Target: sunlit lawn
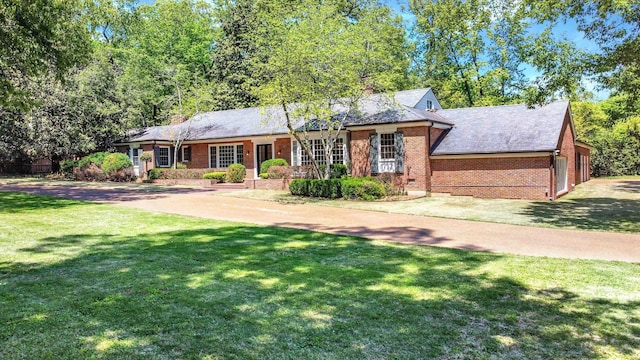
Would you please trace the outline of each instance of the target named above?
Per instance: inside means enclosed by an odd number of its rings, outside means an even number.
[[[284,202],[302,202],[328,206],[450,218],[531,226],[603,231],[640,233],[640,175],[614,178],[595,179],[580,185],[572,192],[556,201],[535,201],[500,199],[482,199],[458,196],[440,196],[435,194],[431,197],[425,197],[403,201],[368,202],[364,201],[325,200],[292,196],[288,191],[254,190],[221,194],[227,196]]]
[[[80,358],[175,359],[353,358],[460,359],[506,358],[537,359],[595,358],[636,359],[640,357],[640,264],[536,258],[402,245],[286,229],[156,214],[132,209],[0,191],[0,359],[75,359]]]

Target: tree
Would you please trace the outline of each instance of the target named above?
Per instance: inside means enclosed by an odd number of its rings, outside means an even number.
[[[501,0],[444,0],[440,1],[420,0],[410,0],[410,9],[416,17],[414,33],[418,43],[415,59],[419,78],[437,91],[444,106],[459,107],[505,104],[523,100],[525,96],[529,102],[543,102],[560,92],[569,95],[577,93],[581,73],[575,71],[576,60],[583,55],[569,42],[555,40],[549,28],[536,35],[533,31],[527,10],[520,2]],[[527,81],[523,71],[528,68],[534,68],[539,74],[533,81]]]
[[[315,174],[319,177],[329,178],[333,147],[347,119],[358,116],[358,105],[369,89],[384,91],[392,90],[406,79],[406,60],[398,53],[404,44],[403,30],[398,19],[392,17],[389,9],[372,2],[361,2],[357,8],[351,8],[345,13],[345,2],[303,0],[296,4],[275,5],[264,12],[262,18],[264,22],[260,45],[267,49],[271,55],[265,63],[256,65],[265,82],[257,89],[262,105],[269,106],[276,105],[284,116],[286,125],[309,158]],[[309,131],[319,131],[323,157],[314,157]],[[320,165],[323,163],[327,165],[322,173]]]
[[[51,72],[59,79],[63,78],[67,70],[86,59],[89,52],[89,33],[82,17],[80,2],[76,0],[62,1],[32,0],[7,0],[0,3],[0,63],[0,106],[26,109],[30,106],[28,89],[24,88],[29,79]]]
[[[253,72],[251,64],[259,59],[263,59],[268,56],[261,51],[255,39],[258,23],[258,6],[254,0],[219,1],[218,1],[221,36],[216,42],[213,50],[211,75],[217,86],[215,94],[215,110],[222,110],[256,106],[257,98],[251,90],[261,82],[257,74]]]
[[[640,46],[640,3],[636,1],[620,0],[610,0],[606,1],[594,0],[526,0],[527,5],[531,8],[531,15],[541,22],[549,22],[553,23],[571,18],[575,19],[579,30],[585,33],[586,38],[592,40],[600,46],[600,52],[590,56],[590,60],[587,64],[586,72],[597,76],[604,86],[620,93],[628,94],[627,101],[627,107],[639,110],[640,106]]]

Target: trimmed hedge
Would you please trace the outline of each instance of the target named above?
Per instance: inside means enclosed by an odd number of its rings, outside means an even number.
[[[74,170],[74,168],[78,167],[78,161],[71,159],[67,159],[69,160],[65,160],[60,163],[60,169],[63,173],[68,174],[73,174]]]
[[[270,178],[268,173],[260,173],[259,176],[262,179],[268,179]]]
[[[217,180],[218,183],[224,183],[226,179],[226,173],[224,172],[211,172],[203,175],[203,179],[206,179]]]
[[[292,174],[292,167],[288,166],[272,165],[271,167],[270,165],[268,172],[266,173],[269,179],[287,179],[291,178]]]
[[[246,173],[246,168],[245,166],[241,164],[236,163],[231,165],[227,168],[226,177],[226,182],[233,183],[242,183],[244,180]]]
[[[322,179],[292,179],[289,185],[290,191],[293,195],[302,196],[320,197],[325,198],[334,199],[342,197],[341,186],[341,180],[337,179],[330,179],[326,180]]]
[[[208,173],[213,172],[213,169],[206,168],[198,169],[180,169],[158,168],[154,168],[149,171],[148,177],[152,180],[157,179],[167,179],[171,180],[184,179],[203,179],[204,174]]]
[[[270,159],[263,162],[262,163],[260,167],[260,173],[267,173],[269,169],[269,167],[274,166],[287,166],[289,165],[285,159],[279,158],[273,158],[275,159]]]
[[[134,166],[130,159],[126,154],[122,153],[111,153],[104,158],[101,168],[108,175],[122,169],[131,168]]]
[[[380,199],[386,195],[385,186],[377,179],[365,177],[366,178],[350,178],[342,180],[342,194],[347,199],[370,200]]]

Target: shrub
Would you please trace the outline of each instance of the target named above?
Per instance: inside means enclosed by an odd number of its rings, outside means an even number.
[[[153,157],[151,152],[144,152],[140,155],[139,159],[141,162],[145,162],[146,163],[152,161]]]
[[[373,178],[349,178],[342,180],[342,195],[348,199],[371,200],[379,199],[386,195],[384,185],[379,181]]]
[[[74,168],[78,167],[78,161],[70,159],[66,160],[65,160],[60,163],[60,167],[61,171],[65,174],[73,174],[74,170]]]
[[[267,179],[269,178],[269,174],[267,173],[260,173],[259,176],[261,179]]]
[[[204,174],[212,172],[212,169],[207,168],[197,169],[180,169],[158,168],[154,168],[149,171],[149,179],[167,179],[173,180],[180,179],[203,179]],[[152,178],[151,171],[154,171],[154,176],[158,177]]]
[[[105,174],[109,175],[113,172],[123,169],[134,167],[131,161],[127,155],[122,153],[111,153],[104,158],[101,167]]]
[[[98,167],[101,167],[104,160],[111,153],[107,152],[97,152],[92,154],[91,154],[84,157],[79,160],[78,165],[79,168],[84,168],[88,166],[93,163],[94,164]]]
[[[348,175],[348,169],[346,165],[342,164],[332,164],[331,167],[331,178],[334,178],[339,179],[344,177]]]
[[[285,159],[279,158],[273,158],[275,159],[270,159],[263,162],[262,163],[260,167],[260,173],[267,173],[270,167],[273,166],[287,166],[289,165]]]
[[[210,172],[204,174],[203,177],[205,179],[217,180],[218,183],[224,183],[226,178],[226,173],[224,172]]]
[[[76,179],[82,181],[105,181],[107,177],[106,176],[102,169],[93,163],[89,163],[89,164],[83,167],[79,167],[74,169],[74,174]]]
[[[226,182],[233,183],[242,183],[244,180],[246,173],[246,168],[244,165],[235,163],[229,166],[226,173]]]
[[[292,195],[301,196],[309,196],[309,188],[308,190],[310,179],[294,179],[292,180],[291,180],[289,185],[289,189]]]
[[[187,169],[187,165],[182,163],[177,163],[176,165],[176,169]]]
[[[148,178],[151,180],[160,179],[163,174],[163,169],[157,168],[152,168],[154,169],[150,169],[148,173]]]
[[[109,173],[108,178],[110,181],[121,182],[127,182],[134,181],[136,178],[134,171],[132,167],[127,167],[129,168],[125,168],[113,171]]]
[[[268,174],[268,178],[273,179],[287,179],[291,178],[292,172],[292,167],[288,166],[284,166],[275,165],[271,166],[270,165],[268,172],[265,174]]]
[[[293,179],[290,183],[290,191],[293,195],[302,196],[320,197],[325,198],[333,199],[342,197],[341,188],[341,181],[337,179]]]
[[[382,173],[375,178],[380,181],[383,185],[385,189],[386,196],[402,195],[406,193],[401,183],[400,179],[394,174],[390,173]]]

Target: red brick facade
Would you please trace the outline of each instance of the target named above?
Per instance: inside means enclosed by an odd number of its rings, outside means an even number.
[[[485,198],[512,198],[535,199],[543,200],[549,198],[550,174],[551,159],[549,155],[539,157],[516,157],[500,158],[432,159],[432,192],[439,193],[450,193],[454,195],[464,195]]]
[[[292,165],[291,162],[291,138],[277,138],[274,143],[274,150],[276,158],[282,158],[286,160],[288,164]]]

